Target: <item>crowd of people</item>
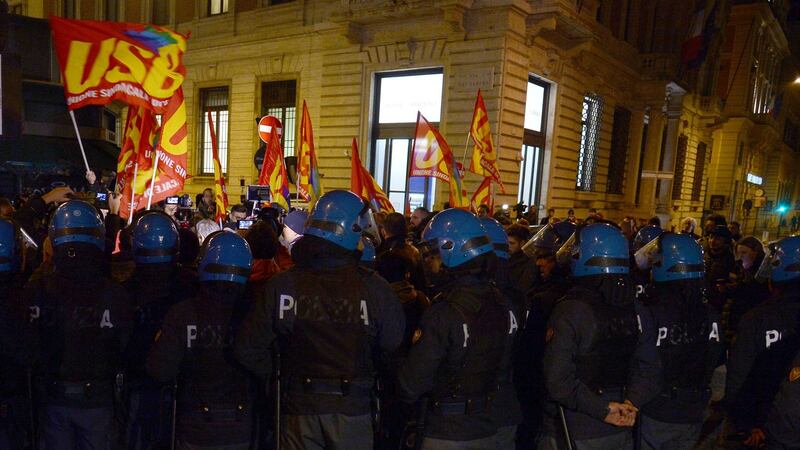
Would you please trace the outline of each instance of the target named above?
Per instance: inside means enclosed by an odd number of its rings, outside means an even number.
[[[693,219],[683,221],[679,230],[664,231],[658,218],[611,223],[595,210],[586,217],[557,219],[553,209],[540,222],[482,208],[475,214],[459,209],[373,214],[368,204],[349,191],[329,191],[308,211],[285,211],[265,205],[235,205],[226,221],[217,221],[210,189],[195,199],[137,212],[129,223],[118,216],[118,198],[109,197],[106,215],[65,187],[13,204],[0,201],[0,448],[85,449],[253,449],[575,449],[800,448],[800,237],[787,237],[766,245],[717,216],[709,216],[700,231]]]

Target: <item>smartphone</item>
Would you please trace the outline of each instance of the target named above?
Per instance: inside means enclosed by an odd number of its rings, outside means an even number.
[[[180,196],[170,196],[165,199],[167,205],[179,205]]]
[[[247,201],[255,201],[259,202],[270,201],[270,187],[266,185],[248,185],[247,196]]]
[[[108,194],[106,193],[98,192],[96,195],[96,201],[99,202],[107,202],[107,198]]]
[[[237,223],[237,228],[241,230],[246,230],[250,228],[253,224],[254,220],[250,219],[248,220],[238,220]]]

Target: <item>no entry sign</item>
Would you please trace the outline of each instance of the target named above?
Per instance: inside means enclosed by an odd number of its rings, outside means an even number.
[[[258,134],[260,138],[264,143],[268,143],[272,133],[277,130],[279,140],[282,136],[282,125],[279,119],[273,116],[264,116],[259,120],[258,127]]]

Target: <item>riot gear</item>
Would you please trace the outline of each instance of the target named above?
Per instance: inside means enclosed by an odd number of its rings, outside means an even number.
[[[497,220],[488,217],[480,219],[480,221],[484,228],[494,248],[495,254],[502,259],[509,259],[510,255],[508,249],[508,237],[502,226]]]
[[[352,192],[340,190],[335,190],[326,193],[317,201],[307,221],[305,234],[319,237],[349,250],[355,250],[362,235],[368,235],[379,245],[380,239],[370,206]]]
[[[172,263],[177,260],[180,244],[178,231],[174,222],[167,214],[156,211],[150,211],[139,217],[134,227],[132,241],[134,261],[138,264]]]
[[[436,214],[424,229],[422,237],[430,251],[439,255],[444,266],[448,268],[455,268],[483,254],[493,252],[494,248],[481,222],[472,214],[463,210],[452,208]]]
[[[249,246],[244,238],[234,233],[219,231],[209,236],[201,249],[200,260],[198,268],[200,282],[213,281],[225,281],[240,284],[246,284],[252,265],[252,256]]]

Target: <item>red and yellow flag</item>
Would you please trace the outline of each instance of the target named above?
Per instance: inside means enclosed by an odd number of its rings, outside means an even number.
[[[316,152],[314,144],[312,124],[305,100],[304,99],[303,104],[302,118],[300,128],[300,148],[298,153],[297,172],[297,192],[301,196],[309,203],[309,207],[312,207],[323,193],[323,189],[317,163]]]
[[[50,21],[56,52],[60,65],[68,108],[73,109],[88,105],[103,105],[116,100],[165,114],[173,98],[181,87],[185,74],[182,58],[186,50],[186,37],[165,28],[152,25],[128,23],[65,19],[51,16]]]
[[[162,125],[158,128],[153,111],[147,111],[143,113],[151,115],[150,121],[155,132],[146,133],[141,135],[140,141],[146,144],[140,144],[138,155],[138,172],[136,178],[136,184],[132,188],[134,192],[134,199],[132,208],[130,203],[131,195],[130,189],[125,190],[132,182],[132,175],[126,178],[120,210],[120,217],[127,217],[131,210],[135,211],[145,207],[151,191],[153,196],[152,203],[156,203],[182,191],[188,175],[186,169],[187,149],[186,110],[182,89],[179,89],[171,100],[162,118]],[[154,161],[157,168],[155,181],[152,185]],[[146,135],[150,140],[144,141]]]
[[[282,207],[286,212],[290,211],[290,194],[288,182],[288,178],[283,155],[283,151],[278,133],[271,133],[269,141],[266,146],[265,154],[258,182],[261,185],[268,185],[270,189],[271,204]]]
[[[351,191],[358,195],[370,204],[375,211],[382,212],[391,213],[395,211],[388,197],[368,171],[362,164],[359,155],[356,138],[353,138],[352,144],[351,165]]]
[[[132,212],[144,207],[147,203],[139,201],[145,192],[150,181],[146,174],[152,175],[151,167],[160,130],[153,111],[133,106],[129,106],[121,151],[118,163],[118,186],[121,193],[121,199],[119,215],[123,218],[128,218]]]
[[[484,204],[489,207],[490,212],[494,210],[494,198],[493,179],[490,177],[485,177],[481,184],[478,187],[472,197],[470,203],[473,210],[477,211],[478,205]]]
[[[414,142],[412,146],[412,155],[409,173],[409,177],[434,177],[447,182],[450,186],[450,207],[468,208],[469,204],[462,186],[462,178],[452,151],[447,143],[437,129],[432,126],[422,114],[418,113]]]
[[[218,144],[216,133],[211,110],[207,110],[208,123],[212,147],[212,153],[214,165],[215,185],[215,198],[216,210],[215,221],[220,223],[226,219],[228,207],[229,206],[226,186],[219,157]]]
[[[478,90],[469,134],[475,142],[469,171],[485,177],[491,177],[500,185],[502,192],[505,192],[497,165],[497,154],[494,147],[492,139],[487,110],[480,90]]]

